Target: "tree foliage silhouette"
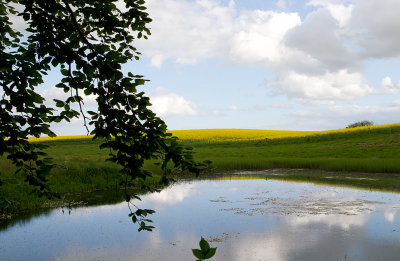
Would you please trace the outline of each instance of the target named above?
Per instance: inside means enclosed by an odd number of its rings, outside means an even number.
[[[145,179],[152,174],[142,168],[145,160],[156,157],[163,159],[163,174],[167,174],[167,162],[172,162],[175,167],[198,174],[208,163],[195,163],[191,149],[183,147],[177,140],[166,133],[166,124],[151,111],[149,98],[137,90],[138,86],[143,85],[146,81],[143,77],[130,72],[126,74],[122,70],[122,65],[133,59],[139,59],[140,54],[133,44],[135,40],[148,37],[151,33],[147,25],[151,22],[143,0],[102,0],[3,0],[0,4],[0,83],[2,89],[0,95],[0,155],[6,155],[17,167],[17,172],[25,175],[27,182],[34,187],[38,195],[50,197],[54,195],[47,184],[47,176],[53,165],[51,159],[43,152],[44,144],[28,142],[28,136],[55,136],[49,125],[81,116],[88,133],[90,124],[93,129],[90,133],[94,135],[94,139],[105,139],[100,147],[109,149],[109,160],[122,166],[122,173],[133,179]],[[43,83],[43,78],[50,70],[59,70],[62,76],[55,88],[61,88],[69,97],[65,100],[54,99],[54,106],[49,106],[38,92],[37,87]],[[98,107],[96,111],[84,111],[83,95],[95,95]],[[25,30],[19,30],[12,22],[15,16],[22,17],[26,24]],[[71,107],[74,103],[78,105],[76,110]]]

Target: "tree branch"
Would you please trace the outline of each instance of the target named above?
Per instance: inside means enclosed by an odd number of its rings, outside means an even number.
[[[62,1],[65,5],[68,11],[71,15],[72,19],[72,21],[74,24],[77,30],[79,35],[80,35],[82,39],[92,50],[93,51],[97,53],[95,50],[94,45],[89,42],[84,34],[81,29],[78,23],[75,15],[69,4],[68,4],[66,0],[62,0]]]

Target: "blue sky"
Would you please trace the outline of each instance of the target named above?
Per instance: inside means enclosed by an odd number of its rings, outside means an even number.
[[[324,130],[342,128],[356,121],[369,120],[379,124],[399,122],[400,108],[400,24],[398,20],[400,13],[400,1],[395,0],[238,0],[147,0],[146,4],[153,21],[150,26],[152,34],[148,40],[135,43],[142,54],[141,60],[128,63],[124,69],[144,76],[151,81],[142,89],[151,99],[154,111],[165,121],[170,129],[233,128],[296,130]],[[60,125],[54,128],[59,135],[85,134],[81,119]],[[44,97],[53,98],[58,95],[51,87],[56,83],[57,74],[52,74],[41,88]],[[89,96],[87,103],[88,108],[95,105]]]

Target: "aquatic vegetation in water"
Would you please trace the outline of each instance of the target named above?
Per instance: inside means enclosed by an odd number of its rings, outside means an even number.
[[[332,200],[313,197],[306,195],[301,195],[298,199],[293,198],[273,197],[268,196],[268,193],[263,193],[263,196],[259,193],[256,197],[246,197],[248,208],[241,207],[227,208],[220,209],[220,211],[225,211],[232,212],[236,214],[252,216],[257,215],[273,214],[286,216],[287,215],[305,216],[308,215],[330,215],[334,214],[341,215],[356,215],[363,212],[370,212],[374,210],[370,208],[371,204],[380,204],[377,202],[359,199],[343,200]],[[226,201],[209,200],[215,202],[230,203]]]

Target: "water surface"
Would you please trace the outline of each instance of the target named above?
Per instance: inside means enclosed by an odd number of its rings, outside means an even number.
[[[0,260],[172,260],[195,260],[191,252],[191,248],[197,248],[201,236],[207,239],[213,247],[218,247],[214,260],[400,260],[400,195],[395,193],[386,193],[311,184],[260,179],[242,179],[200,180],[179,182],[158,193],[149,194],[142,196],[142,201],[137,203],[141,208],[151,208],[158,211],[151,216],[156,227],[153,232],[137,232],[138,226],[130,222],[128,206],[125,202],[112,205],[74,208],[71,212],[58,209],[23,222],[16,223],[4,230],[0,231]]]

